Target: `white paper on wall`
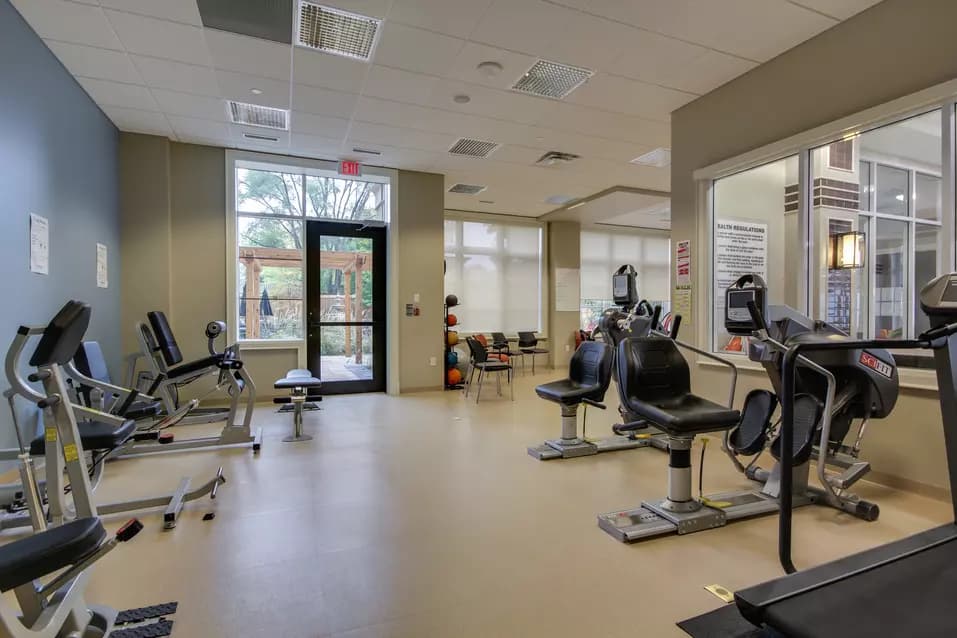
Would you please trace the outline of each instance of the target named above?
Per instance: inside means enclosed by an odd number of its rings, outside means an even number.
[[[108,251],[107,246],[101,243],[96,243],[96,275],[97,287],[102,288],[108,288]]]
[[[49,274],[49,224],[47,219],[38,215],[30,214],[30,271],[39,274]]]
[[[555,311],[570,311],[579,312],[581,307],[580,282],[580,270],[569,268],[555,268]]]

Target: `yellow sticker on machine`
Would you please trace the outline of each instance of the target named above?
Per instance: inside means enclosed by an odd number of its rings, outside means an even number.
[[[64,457],[67,462],[71,462],[75,461],[79,458],[77,446],[74,444],[69,444],[64,447]]]
[[[49,443],[53,443],[57,441],[58,436],[57,430],[54,426],[49,428],[45,428],[45,441]]]

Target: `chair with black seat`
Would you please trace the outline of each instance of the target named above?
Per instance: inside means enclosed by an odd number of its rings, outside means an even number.
[[[512,364],[489,358],[488,351],[474,337],[467,337],[466,342],[470,351],[470,372],[466,387],[466,396],[468,396],[476,370],[479,371],[476,403],[478,403],[486,374],[491,373],[498,373],[496,377],[498,393],[501,397],[501,373],[505,372],[510,389],[512,401],[514,398],[514,389],[512,385]]]
[[[90,516],[12,542],[0,547],[0,592],[13,591],[19,607],[19,613],[0,596],[0,638],[90,638],[109,635],[118,613],[107,607],[88,605],[84,596],[92,565],[123,542],[130,541],[143,527],[135,518],[123,526],[114,537],[109,538],[99,519]]]
[[[563,458],[568,458],[596,454],[599,450],[596,444],[585,439],[584,432],[588,405],[605,410],[604,398],[611,381],[614,352],[608,344],[595,341],[586,341],[581,344],[571,358],[567,378],[536,386],[536,394],[544,399],[561,405],[562,430],[561,439],[547,440],[544,445],[560,453]],[[583,403],[585,407],[582,438],[578,436],[577,419],[578,408]],[[541,445],[528,449],[531,455],[541,459]]]
[[[541,354],[549,354],[550,350],[538,347],[538,340],[534,332],[524,331],[518,331],[518,350],[524,355],[530,355],[532,360],[532,371],[534,376],[535,370],[536,355]],[[523,370],[524,368],[524,356],[523,358]]]
[[[524,368],[524,353],[517,350],[512,350],[508,339],[503,332],[491,332],[492,342],[490,347],[500,360],[506,360],[512,362],[517,358],[521,358]]]

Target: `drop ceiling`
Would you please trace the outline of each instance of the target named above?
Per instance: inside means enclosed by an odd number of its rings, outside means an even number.
[[[203,26],[196,0],[11,0],[42,39],[121,130],[167,136],[173,140],[330,159],[350,158],[384,166],[443,173],[448,187],[460,182],[487,186],[480,195],[446,194],[447,208],[539,216],[556,208],[547,198],[582,198],[616,185],[668,191],[671,169],[630,164],[631,159],[669,144],[671,111],[868,7],[879,0],[325,0],[321,4],[383,20],[371,64]],[[595,74],[563,100],[539,98],[508,90],[539,58],[589,69]],[[291,129],[265,144],[244,137],[244,132],[263,133],[230,123],[224,101],[231,100],[291,110]],[[463,136],[501,144],[487,159],[449,155],[448,148]],[[534,165],[544,152],[555,150],[581,156],[568,164],[545,167]],[[503,70],[488,77],[475,67],[483,61],[496,61]],[[375,156],[356,153],[354,147],[382,153]],[[467,94],[466,104],[453,100]]]

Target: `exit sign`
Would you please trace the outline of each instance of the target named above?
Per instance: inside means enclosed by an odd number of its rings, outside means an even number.
[[[362,172],[362,166],[359,161],[341,160],[339,163],[339,169],[338,171],[340,175],[351,176],[361,176]]]

